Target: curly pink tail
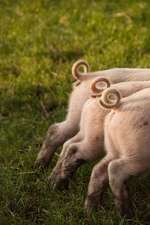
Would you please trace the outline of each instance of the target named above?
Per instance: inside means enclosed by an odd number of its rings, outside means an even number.
[[[83,68],[84,72],[85,73],[89,72],[89,65],[86,61],[81,59],[81,60],[76,61],[73,65],[72,68],[72,74],[73,78],[77,81],[80,81],[80,77],[82,76],[82,72],[79,71],[79,69]]]
[[[105,108],[108,109],[115,108],[119,107],[121,98],[120,92],[117,90],[113,88],[109,88],[105,90],[102,94],[100,98],[98,99],[100,104],[101,105]]]
[[[91,86],[92,94],[93,97],[101,96],[102,92],[109,87],[110,87],[110,82],[107,78],[101,77],[100,77],[96,79],[92,82]]]

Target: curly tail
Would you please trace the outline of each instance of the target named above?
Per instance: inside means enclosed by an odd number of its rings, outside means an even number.
[[[102,92],[109,87],[110,87],[110,82],[107,78],[101,77],[100,77],[96,79],[92,82],[91,86],[92,94],[93,97],[101,96]]]
[[[99,102],[101,106],[102,105],[104,108],[108,109],[115,108],[119,107],[121,98],[120,92],[117,90],[113,88],[109,88],[105,90],[102,94],[101,98],[99,98]]]
[[[86,61],[81,59],[81,60],[76,61],[73,65],[72,68],[72,75],[75,81],[80,81],[80,77],[82,76],[82,72],[79,71],[79,69],[83,68],[84,72],[85,73],[89,72],[89,65]]]

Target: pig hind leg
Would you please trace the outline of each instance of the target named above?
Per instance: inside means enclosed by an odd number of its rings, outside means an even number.
[[[61,152],[58,160],[54,168],[51,173],[50,178],[49,176],[49,180],[54,190],[56,188],[61,185],[58,184],[62,183],[60,184],[64,183],[64,179],[60,179],[60,181],[58,181],[61,176],[62,170],[61,170],[63,162],[66,156],[67,149],[74,143],[79,142],[82,138],[82,137],[79,132],[78,134],[66,142],[64,143],[63,148]],[[66,181],[65,183],[67,183]]]
[[[130,158],[119,158],[121,159],[116,159],[111,162],[110,163],[108,167],[109,183],[112,191],[115,197],[115,200],[116,206],[122,215],[130,216],[131,211],[130,210],[131,206],[129,206],[129,202],[128,193],[125,185],[125,181],[132,175],[135,175],[147,169],[147,165],[148,166],[144,159]]]
[[[79,87],[74,89],[74,91],[73,91],[70,99],[68,112],[66,120],[60,123],[56,123],[56,124],[50,126],[48,130],[47,135],[44,141],[35,163],[38,166],[44,166],[48,165],[49,162],[57,148],[61,145],[66,141],[72,137],[78,132],[82,108],[84,104],[87,99],[87,92],[86,88],[83,92],[81,84]]]
[[[57,148],[70,138],[75,135],[78,130],[78,121],[76,122],[68,120],[65,121],[60,123],[59,123],[51,125],[48,130],[47,135],[39,152],[35,163],[37,166],[41,166],[43,167],[47,166],[49,162]]]
[[[89,157],[88,159],[88,154],[85,153],[87,147],[89,146],[83,141],[79,142],[70,144],[68,148],[63,152],[65,153],[61,155],[61,159],[52,172],[49,178],[49,180],[51,183],[53,187],[57,187],[61,186],[62,182],[62,181],[69,182],[70,179],[73,175],[79,166],[80,166],[85,162],[91,159]],[[61,161],[61,165],[60,163]]]
[[[101,162],[100,162],[93,168],[90,180],[88,187],[88,191],[87,196],[85,202],[85,209],[88,215],[91,213],[92,209],[100,205],[102,199],[102,195],[104,190],[105,185],[108,183],[108,174],[107,170],[109,162],[112,160],[112,156],[108,155],[107,154]]]

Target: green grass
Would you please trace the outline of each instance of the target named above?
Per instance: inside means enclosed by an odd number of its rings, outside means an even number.
[[[130,183],[130,191],[134,205],[135,217],[131,220],[120,218],[115,209],[111,192],[107,192],[105,201],[107,207],[93,213],[89,222],[84,214],[83,205],[92,165],[86,165],[79,170],[75,179],[72,183],[69,191],[59,192],[52,191],[47,183],[47,177],[57,160],[56,155],[49,168],[44,171],[33,170],[33,164],[49,125],[55,121],[62,121],[65,117],[68,98],[71,88],[71,67],[73,62],[80,58],[86,59],[90,64],[92,70],[97,70],[114,67],[150,67],[150,0],[144,0],[98,0],[72,0],[68,1],[62,0],[0,0],[0,7],[0,225],[78,225],[123,225],[127,224],[150,225],[150,184],[148,175],[132,179]],[[49,119],[45,119],[40,104],[40,98],[44,101],[49,113]]]

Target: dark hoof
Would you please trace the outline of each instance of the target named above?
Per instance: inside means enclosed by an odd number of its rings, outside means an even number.
[[[37,168],[44,168],[48,167],[49,163],[49,160],[48,160],[44,158],[39,158],[38,160],[37,158],[34,164],[34,167]]]
[[[88,196],[86,199],[84,207],[86,211],[87,215],[90,215],[92,211],[96,209],[101,207],[102,206],[101,201],[102,200],[101,197],[101,193],[97,192],[99,193],[94,193]]]
[[[52,174],[48,179],[48,181],[50,185],[53,190],[61,190],[68,189],[69,184],[69,180],[65,178],[63,178],[57,175]]]
[[[118,210],[121,217],[124,217],[128,219],[131,219],[134,215],[132,208],[132,204],[127,204],[123,203],[125,204],[119,202],[119,200],[118,202],[116,199],[115,204]]]
[[[88,217],[90,216],[92,212],[95,207],[95,203],[94,205],[93,203],[88,197],[85,201],[84,205],[85,213]]]
[[[133,210],[130,208],[124,208],[120,211],[120,215],[123,217],[127,218],[128,219],[132,219],[134,215]]]

